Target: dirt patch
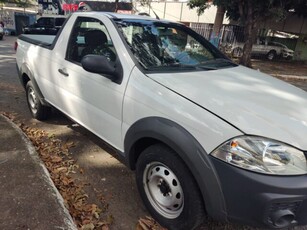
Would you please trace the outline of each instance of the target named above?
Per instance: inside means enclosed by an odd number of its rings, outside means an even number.
[[[253,59],[252,61],[252,65],[254,69],[258,69],[262,72],[269,74],[273,76],[293,76],[306,77],[306,81],[307,79],[307,64],[303,62],[293,61],[275,60],[277,61],[259,60]]]

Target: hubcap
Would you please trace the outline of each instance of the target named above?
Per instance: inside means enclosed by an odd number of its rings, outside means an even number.
[[[234,56],[236,57],[240,57],[242,54],[242,50],[239,48],[238,48],[234,50]]]
[[[37,100],[34,90],[31,88],[29,88],[28,93],[28,103],[29,101],[30,108],[34,114],[37,112]]]
[[[269,53],[268,58],[270,60],[272,60],[274,57],[274,53]]]
[[[151,204],[158,213],[163,216],[167,218],[172,219],[177,218],[181,213],[183,209],[184,203],[183,191],[179,181],[175,174],[166,166],[159,162],[154,162],[147,165],[144,171],[143,177],[143,181],[145,192]]]

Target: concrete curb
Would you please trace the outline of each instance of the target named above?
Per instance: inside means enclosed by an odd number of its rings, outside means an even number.
[[[300,76],[292,75],[276,74],[272,74],[271,76],[279,78],[285,80],[296,80],[303,81],[307,81],[307,76]]]
[[[67,225],[67,229],[72,230],[76,230],[78,229],[73,220],[69,212],[65,206],[64,201],[61,195],[58,191],[53,182],[47,169],[44,164],[39,157],[39,156],[31,142],[22,130],[14,123],[11,120],[4,116],[0,114],[0,116],[4,118],[11,126],[21,137],[24,142],[31,157],[35,164],[36,163],[41,168],[43,173],[42,175],[43,179],[47,184],[50,188],[50,191],[52,194],[56,199],[60,207],[64,214],[63,218],[66,225]]]

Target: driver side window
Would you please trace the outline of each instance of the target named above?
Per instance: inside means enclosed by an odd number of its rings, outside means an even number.
[[[66,56],[66,60],[76,63],[80,63],[83,57],[90,54],[99,55],[105,56],[110,62],[115,62],[116,58],[116,52],[114,46],[107,30],[104,24],[100,21],[98,19],[85,17],[78,17],[73,27],[72,32],[70,36]]]

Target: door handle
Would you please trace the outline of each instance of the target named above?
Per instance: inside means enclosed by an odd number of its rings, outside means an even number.
[[[65,76],[69,76],[69,75],[66,71],[66,69],[58,69],[58,72]]]

